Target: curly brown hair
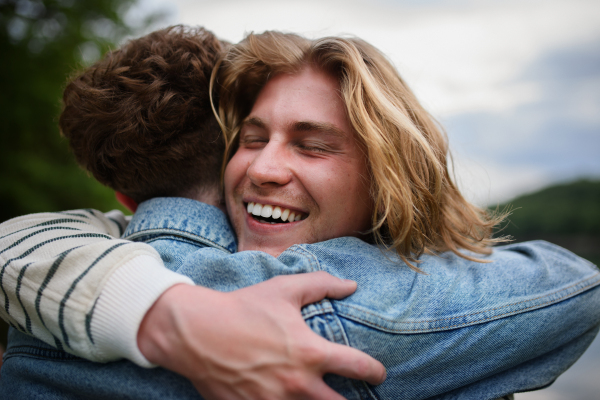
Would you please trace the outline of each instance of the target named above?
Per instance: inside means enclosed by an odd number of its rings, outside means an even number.
[[[67,84],[63,96],[64,108],[59,121],[61,132],[68,139],[78,163],[100,182],[140,202],[157,196],[187,196],[198,191],[213,190],[219,187],[219,172],[225,145],[220,129],[211,108],[209,87],[211,71],[227,45],[203,28],[189,28],[182,26],[173,26],[130,41],[120,48],[107,54],[94,65],[86,69]]]

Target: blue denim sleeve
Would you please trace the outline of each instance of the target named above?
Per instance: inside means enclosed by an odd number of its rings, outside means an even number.
[[[593,265],[565,250],[544,242],[534,242],[497,248],[486,263],[471,262],[450,253],[422,257],[418,266],[424,273],[416,273],[395,256],[353,238],[341,238],[318,244],[293,246],[276,259],[260,252],[243,252],[227,256],[211,248],[188,256],[179,272],[189,276],[199,284],[219,290],[228,291],[258,283],[274,276],[323,270],[339,277],[358,281],[357,293],[341,301],[325,300],[305,307],[302,312],[308,324],[315,332],[332,341],[356,347],[383,362],[388,372],[388,380],[377,387],[329,375],[326,381],[347,398],[397,398],[399,393],[413,399],[440,398],[492,399],[514,392],[539,388],[549,384],[578,358],[592,341],[600,324],[600,273]]]
[[[343,300],[331,302],[333,310],[329,325],[337,324],[343,335],[333,335],[334,329],[324,330],[323,316],[316,316],[306,322],[322,334],[366,352],[382,362],[388,370],[388,379],[382,385],[367,388],[378,398],[392,398],[402,392],[407,398],[424,399],[494,399],[507,394],[544,387],[550,384],[579,358],[597,334],[600,323],[600,273],[595,266],[563,249],[545,242],[533,242],[499,247],[487,259],[492,262],[485,264],[472,262],[451,254],[422,257],[419,267],[424,273],[415,273],[389,254],[385,255],[353,239],[343,238],[321,246],[303,245],[298,251],[304,250],[318,258],[321,268],[333,274],[356,280],[358,284],[357,293]],[[348,241],[352,243],[352,263],[347,259]],[[379,257],[378,264],[371,262]]]

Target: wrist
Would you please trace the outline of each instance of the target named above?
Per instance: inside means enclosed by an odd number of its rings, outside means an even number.
[[[175,317],[172,312],[176,306],[177,300],[186,294],[186,285],[178,284],[168,289],[157,299],[144,316],[140,325],[137,336],[137,344],[140,351],[144,357],[154,364],[161,365],[165,363],[165,357],[171,352],[169,339],[175,335],[174,329],[177,328],[173,325]]]
[[[143,367],[155,367],[140,351],[137,342],[137,336],[140,325],[147,311],[164,292],[175,285],[183,283],[193,283],[190,279],[166,269],[159,260],[145,255],[136,257],[115,270],[103,288],[99,296],[93,312],[90,327],[91,336],[95,344],[96,358],[100,361],[111,361],[121,358],[125,358]]]
[[[211,291],[201,287],[185,284],[177,284],[166,290],[155,302],[145,315],[140,325],[137,336],[137,344],[140,351],[150,362],[168,368],[171,360],[181,348],[185,341],[183,335],[186,330],[184,321],[181,315],[185,308],[192,302],[197,303],[199,299],[191,297],[197,296],[199,292]]]
[[[141,322],[137,337],[138,348],[145,358],[152,363],[178,373],[191,379],[201,379],[207,375],[206,365],[210,363],[213,346],[223,350],[228,347],[214,339],[216,335],[218,338],[226,337],[228,332],[214,328],[224,309],[228,309],[227,294],[199,286],[183,284],[177,284],[165,291],[157,300],[148,311]]]

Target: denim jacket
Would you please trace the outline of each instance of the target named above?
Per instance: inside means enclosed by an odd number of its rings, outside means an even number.
[[[421,256],[418,266],[423,273],[416,273],[394,254],[354,238],[345,237],[318,243],[292,246],[277,258],[255,251],[235,253],[236,243],[225,215],[215,208],[192,200],[177,198],[156,198],[141,204],[123,236],[127,239],[147,242],[159,252],[167,268],[190,277],[198,284],[218,290],[229,291],[254,284],[278,275],[324,270],[336,276],[357,281],[358,291],[343,300],[323,300],[303,308],[302,315],[312,330],[331,341],[356,347],[379,360],[387,367],[388,379],[378,387],[332,375],[325,377],[327,383],[348,399],[492,399],[516,392],[541,388],[550,384],[580,356],[596,335],[600,322],[600,273],[593,265],[563,249],[545,242],[533,242],[496,247],[492,255],[483,257],[491,263],[471,262],[452,253]],[[177,375],[163,369],[145,370],[127,361],[99,364],[80,359],[12,330],[0,388],[0,393],[17,393],[17,387],[27,384],[31,393],[72,393],[74,399],[81,395],[116,396],[138,398],[199,398],[191,384]]]

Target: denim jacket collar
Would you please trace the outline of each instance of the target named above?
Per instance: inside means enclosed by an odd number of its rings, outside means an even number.
[[[158,233],[162,234],[169,233],[175,236],[182,236],[187,239],[232,253],[237,250],[236,238],[225,214],[218,208],[192,199],[173,197],[167,198],[154,198],[141,203],[122,237],[129,240],[144,240],[153,235]]]

